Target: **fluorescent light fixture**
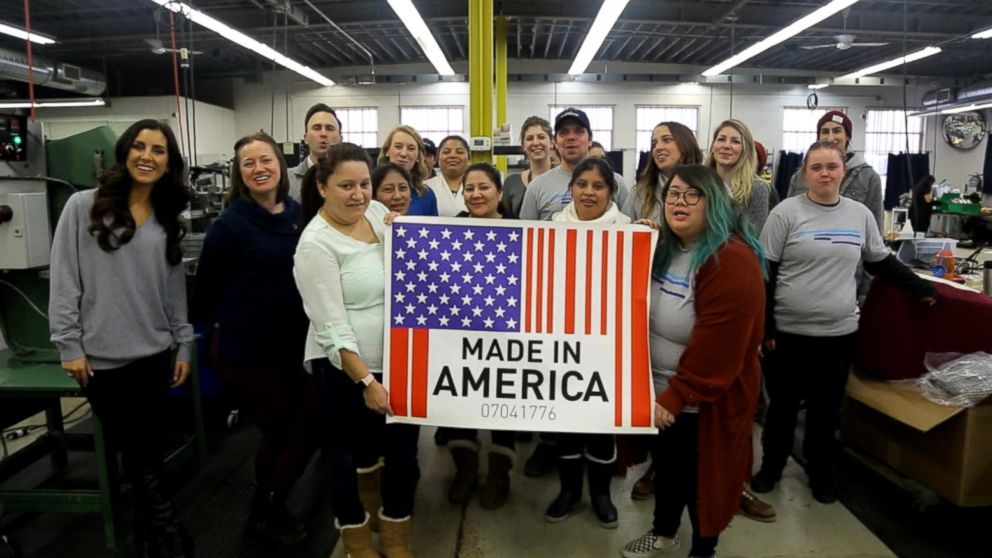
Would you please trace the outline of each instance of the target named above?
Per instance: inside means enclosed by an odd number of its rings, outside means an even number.
[[[94,107],[105,106],[106,102],[101,98],[96,98],[92,99],[76,99],[54,100],[44,101],[46,100],[37,100],[33,103],[35,108],[58,108],[81,107]],[[17,100],[13,101],[0,102],[0,109],[26,109],[31,107],[30,101]]]
[[[889,69],[916,61],[942,52],[942,48],[930,46],[902,57],[900,57],[867,67],[845,75],[838,79],[854,79],[881,72]]]
[[[451,76],[455,73],[440,48],[436,40],[411,0],[388,0],[389,4],[419,45],[428,59],[441,76]]]
[[[599,49],[606,37],[625,8],[629,0],[604,0],[602,5],[567,74],[575,75],[584,73],[586,69]]]
[[[276,51],[270,47],[238,31],[224,23],[205,14],[185,3],[169,0],[151,0],[157,4],[169,10],[179,14],[235,43],[324,86],[333,86],[334,82],[311,68],[303,65]]]
[[[976,33],[971,36],[972,39],[987,39],[992,38],[992,28]]]
[[[810,13],[770,36],[735,55],[703,72],[702,76],[711,77],[721,74],[727,70],[739,65],[755,56],[813,26],[858,2],[860,0],[832,0],[830,3]]]
[[[818,90],[823,89],[829,87],[829,84],[811,84],[806,87],[811,90]]]
[[[0,23],[0,33],[12,36],[21,39],[29,40],[32,42],[43,45],[52,44],[56,42],[54,39],[34,33],[27,33],[25,30],[2,23]]]

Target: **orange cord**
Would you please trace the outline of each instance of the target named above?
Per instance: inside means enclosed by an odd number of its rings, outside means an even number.
[[[32,51],[32,46],[30,38],[30,0],[24,0],[25,29],[28,35],[26,42],[27,52],[28,76],[30,111],[30,117],[33,122],[36,118],[33,74]]]

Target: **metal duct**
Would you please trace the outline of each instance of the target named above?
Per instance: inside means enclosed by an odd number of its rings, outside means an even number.
[[[957,98],[957,102],[973,102],[982,100],[983,101],[992,98],[992,81],[984,81],[962,88],[959,92]]]
[[[943,88],[945,89],[932,90],[925,93],[922,98],[922,106],[928,108],[940,105],[945,105],[954,102],[957,98],[957,88]]]
[[[76,92],[82,94],[94,96],[102,95],[106,89],[106,78],[102,73],[65,63],[60,63],[38,56],[32,56],[32,63],[33,80],[36,85]],[[24,82],[28,82],[28,65],[25,53],[0,48],[0,79],[10,79]]]

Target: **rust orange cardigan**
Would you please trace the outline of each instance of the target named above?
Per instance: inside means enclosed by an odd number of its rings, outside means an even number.
[[[699,411],[697,495],[701,537],[717,536],[728,524],[738,509],[742,489],[750,477],[752,458],[751,428],[760,386],[759,348],[764,332],[765,286],[759,260],[750,247],[734,235],[697,272],[695,286],[695,306],[697,317],[689,342],[680,359],[676,373],[669,381],[668,388],[657,397],[657,402],[677,417],[685,406],[698,405]]]

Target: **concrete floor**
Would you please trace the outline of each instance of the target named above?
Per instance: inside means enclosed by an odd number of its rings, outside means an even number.
[[[632,485],[641,474],[640,468],[632,468],[625,479],[614,477],[613,495],[620,514],[620,527],[612,530],[601,528],[585,499],[567,520],[555,525],[544,521],[544,509],[557,494],[558,484],[556,473],[535,480],[522,475],[522,464],[511,472],[512,484],[510,501],[502,509],[489,512],[482,510],[475,498],[464,509],[447,503],[445,490],[453,475],[453,466],[447,449],[435,447],[432,428],[422,431],[420,450],[422,476],[417,494],[411,547],[418,558],[561,557],[597,557],[620,556],[620,549],[626,542],[642,534],[650,527],[653,501],[632,501],[629,496]],[[777,507],[778,519],[775,523],[761,523],[738,516],[722,535],[718,551],[721,557],[778,558],[809,556],[824,558],[870,558],[896,556],[841,504],[824,505],[812,500],[802,468],[790,460],[781,482],[765,499]],[[687,542],[691,534],[686,515],[679,535]],[[346,558],[340,542],[330,558]],[[534,444],[524,444],[520,451],[523,458],[528,457]],[[680,557],[689,555],[685,544],[680,551],[666,556]]]

